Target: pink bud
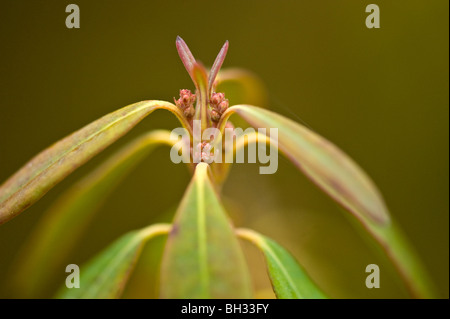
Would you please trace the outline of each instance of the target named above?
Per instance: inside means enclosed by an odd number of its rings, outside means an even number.
[[[211,99],[211,101],[210,101],[212,105],[218,105],[220,103],[220,99],[218,95],[216,94],[218,93],[213,93]]]
[[[227,109],[229,105],[228,99],[225,99],[225,100],[221,102],[218,106],[219,113],[223,114]]]
[[[221,115],[214,109],[212,109],[210,114],[211,118],[212,121],[217,122],[220,120]]]
[[[176,105],[182,110],[183,110],[184,115],[189,118],[193,116],[195,112],[193,105],[195,101],[195,94],[192,94],[190,90],[186,89],[182,89],[181,91],[180,89],[180,98],[177,100],[174,99]]]

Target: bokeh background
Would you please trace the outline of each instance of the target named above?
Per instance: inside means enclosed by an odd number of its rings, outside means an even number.
[[[17,1],[1,1],[0,18],[0,182],[5,180],[35,154],[59,139],[107,113],[134,102],[147,99],[172,100],[181,88],[194,88],[175,50],[175,36],[182,35],[198,60],[210,66],[224,41],[230,40],[230,49],[223,67],[244,67],[260,76],[267,88],[269,108],[307,125],[342,148],[364,168],[379,186],[392,214],[402,227],[430,272],[442,297],[449,297],[449,169],[448,146],[449,80],[448,55],[449,2],[444,0],[422,1],[333,1],[74,1],[81,9],[81,29],[67,29],[65,25],[67,1]],[[271,175],[258,175],[258,164],[235,164],[222,192],[235,225],[252,228],[275,239],[289,249],[330,296],[338,298],[402,298],[408,296],[389,264],[358,233],[335,203],[320,191],[285,159],[280,157],[278,173]],[[185,167],[170,162],[168,148],[160,148],[144,161],[120,186],[103,207],[68,262],[82,264],[123,233],[158,221],[169,220],[189,181],[189,174]],[[129,140],[150,129],[179,127],[176,119],[168,112],[156,111],[120,140],[57,186],[36,204],[16,218],[0,227],[0,296],[6,298],[22,296],[8,285],[16,253],[46,209],[63,191]],[[162,241],[148,245],[125,293],[125,297],[154,297],[156,290],[156,268]],[[254,289],[265,297],[269,286],[260,254],[244,243],[254,280]],[[365,288],[365,266],[372,262],[381,267],[381,289]],[[381,29],[367,29],[365,8],[368,3],[377,3],[381,11]],[[62,268],[39,296],[48,298],[64,280],[66,274]]]

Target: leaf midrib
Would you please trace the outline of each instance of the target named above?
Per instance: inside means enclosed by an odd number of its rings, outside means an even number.
[[[260,244],[268,254],[270,254],[272,258],[278,266],[280,270],[281,270],[295,294],[297,298],[301,298],[301,294],[300,293],[297,289],[294,283],[294,281],[287,270],[276,255],[272,249],[265,241],[261,241]]]
[[[34,176],[28,180],[28,182],[19,186],[12,190],[10,195],[0,202],[2,204],[8,201],[18,190],[23,189],[34,181],[42,175],[44,171],[47,171],[68,154],[72,152],[83,144],[84,144],[93,139],[98,135],[102,133],[119,122],[142,110],[144,108],[149,106],[146,104],[129,113],[124,117],[119,118],[110,123],[98,131],[90,135],[64,152],[59,156],[41,169],[36,172]]]
[[[207,265],[207,249],[206,242],[207,238],[206,231],[206,220],[204,202],[204,180],[200,178],[196,182],[197,188],[197,204],[198,202],[197,211],[197,225],[198,231],[197,238],[198,242],[199,260],[199,265],[201,277],[200,278],[202,285],[204,298],[205,297],[209,296],[208,290],[209,284],[209,279]]]
[[[117,270],[118,266],[125,256],[130,253],[133,249],[136,249],[134,258],[135,256],[136,258],[138,250],[138,246],[142,244],[138,237],[134,237],[125,247],[123,247],[118,255],[113,256],[113,258],[109,260],[108,266],[103,274],[102,278],[106,278],[110,277],[110,273],[111,273]],[[79,297],[82,299],[87,297],[92,299],[92,296],[98,297],[98,291],[104,287],[105,282],[103,279],[100,285],[96,285],[90,289],[89,288]]]

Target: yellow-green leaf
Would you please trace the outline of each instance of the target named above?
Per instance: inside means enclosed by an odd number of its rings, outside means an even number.
[[[254,231],[246,229],[237,229],[238,236],[251,242],[257,246],[264,255],[267,265],[268,272],[270,277],[273,289],[278,299],[322,299],[327,298],[325,295],[310,278],[302,267],[301,267],[290,253],[274,241]]]
[[[406,285],[412,296],[423,298],[435,296],[435,289],[426,270],[417,255],[396,224],[391,218],[379,191],[365,172],[347,155],[337,147],[324,138],[300,124],[273,112],[258,107],[247,105],[238,105],[230,107],[224,114],[218,126],[223,130],[227,120],[233,113],[237,113],[255,128],[266,128],[267,132],[272,128],[278,128],[278,147],[291,161],[328,194],[356,217],[360,224],[380,245],[385,254],[390,258]]]
[[[211,121],[209,113],[209,97],[207,77],[206,71],[203,65],[199,63],[194,63],[192,70],[192,74],[196,87],[197,101],[194,119],[201,121],[201,125],[202,131],[210,126]]]
[[[13,267],[14,271],[11,278],[11,285],[15,290],[20,290],[22,295],[28,298],[39,297],[42,289],[46,287],[46,283],[53,274],[64,266],[65,257],[69,255],[76,243],[82,235],[97,211],[107,197],[130,171],[153,150],[155,146],[163,144],[172,145],[176,142],[170,139],[170,131],[157,130],[141,135],[119,150],[93,171],[70,188],[45,212],[40,221],[33,230],[24,246],[20,251]]]
[[[150,113],[157,109],[165,109],[174,113],[186,127],[189,127],[181,111],[173,104],[163,101],[143,101],[125,107],[109,114],[91,123],[54,144],[33,158],[3,184],[0,187],[0,224],[6,222],[30,206],[39,199],[47,192],[77,168],[82,165],[126,133]]]
[[[167,240],[161,268],[161,277],[160,294],[162,298],[248,298],[252,296],[248,271],[241,248],[230,223],[208,176],[209,166],[205,163],[199,163],[196,168],[194,176],[184,196],[176,214],[172,229]]]
[[[80,267],[80,288],[68,288],[65,284],[57,294],[57,298],[76,299],[102,299],[119,298],[130,276],[144,244],[151,238],[160,235],[166,235],[170,230],[171,225],[165,224],[156,224],[140,230],[129,232],[121,237],[88,263]]]
[[[268,134],[270,128],[278,129],[278,148],[313,181],[329,195],[355,215],[359,219],[369,220],[381,225],[389,223],[389,214],[381,195],[372,181],[364,171],[349,157],[337,147],[324,138],[300,124],[276,113],[258,107],[246,105],[237,105],[228,109],[224,115],[225,119],[235,111],[255,128],[266,128]]]

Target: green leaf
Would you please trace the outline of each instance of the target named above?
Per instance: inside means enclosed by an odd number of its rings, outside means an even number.
[[[365,225],[365,230],[372,234],[373,238],[377,241],[382,252],[389,258],[405,283],[408,290],[413,297],[418,298],[437,298],[436,288],[428,272],[419,257],[416,251],[395,220],[392,220],[389,225],[382,227],[376,225],[370,224]]]
[[[163,144],[172,145],[176,142],[170,139],[170,131],[157,130],[142,135],[123,147],[93,171],[70,188],[47,210],[22,249],[21,249],[13,267],[14,271],[12,278],[11,286],[28,298],[40,297],[39,293],[46,287],[46,283],[57,270],[62,268],[64,262],[83,233],[104,201],[129,172],[139,163],[158,145]]]
[[[327,298],[324,294],[309,277],[302,267],[301,267],[290,253],[274,241],[254,231],[246,229],[238,229],[236,232],[238,236],[253,243],[261,250],[264,255],[267,265],[269,276],[271,280],[273,289],[278,299],[322,299]]]
[[[380,225],[389,224],[389,213],[379,192],[374,184],[364,171],[350,158],[343,152],[329,141],[305,127],[285,117],[270,111],[253,106],[245,105],[237,105],[228,109],[224,115],[225,119],[235,111],[255,128],[266,128],[268,134],[270,128],[278,128],[278,147],[289,159],[313,181],[329,195],[355,215],[359,219],[369,220]]]
[[[230,222],[208,176],[209,166],[205,163],[199,163],[196,168],[194,176],[184,196],[176,214],[172,229],[167,240],[161,268],[161,278],[160,293],[162,298],[252,298],[249,275],[243,254]]]
[[[64,285],[57,294],[57,298],[74,299],[96,299],[119,298],[128,280],[144,244],[151,238],[160,235],[166,235],[170,230],[171,225],[165,224],[156,224],[140,230],[129,232],[121,237],[100,254],[85,265],[80,267],[80,288],[68,288]]]
[[[435,296],[435,289],[427,272],[411,246],[395,223],[390,217],[381,195],[372,181],[360,167],[342,151],[324,138],[298,123],[273,112],[250,105],[237,105],[231,107],[224,113],[218,126],[222,131],[227,120],[233,113],[237,113],[255,128],[266,128],[268,133],[270,128],[278,128],[278,145],[280,150],[300,169],[329,195],[354,215],[366,231],[370,233],[393,263],[406,284],[412,296],[426,298]]]
[[[77,168],[82,165],[126,133],[153,111],[157,109],[167,109],[176,115],[185,127],[189,127],[181,111],[173,104],[162,101],[144,101],[130,105],[104,116],[54,144],[33,158],[3,184],[0,188],[0,225],[11,219],[40,199],[43,195]]]

